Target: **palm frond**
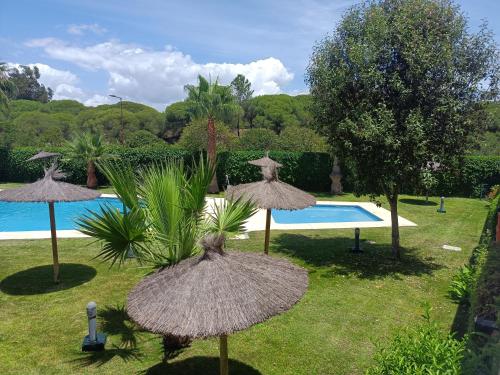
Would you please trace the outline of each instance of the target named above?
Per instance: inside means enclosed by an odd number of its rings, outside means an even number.
[[[142,258],[146,259],[150,257],[149,251],[146,245],[148,241],[148,237],[147,233],[148,229],[143,212],[139,209],[134,209],[125,214],[113,207],[108,205],[102,205],[99,211],[95,211],[89,210],[87,214],[77,219],[76,223],[78,231],[102,241],[103,245],[101,252],[97,256],[106,261],[110,261],[113,266],[117,261],[120,265],[126,259],[131,247],[138,259]]]
[[[238,199],[239,200],[227,201],[223,201],[222,203],[214,204],[213,211],[208,214],[208,221],[207,230],[212,233],[228,234],[234,234],[242,232],[244,230],[244,226],[248,219],[257,212],[257,209],[251,201]]]
[[[114,190],[117,195],[127,208],[132,209],[136,209],[140,208],[137,183],[135,174],[130,164],[124,164],[122,167],[105,160],[103,160],[96,163],[98,167],[112,185]]]

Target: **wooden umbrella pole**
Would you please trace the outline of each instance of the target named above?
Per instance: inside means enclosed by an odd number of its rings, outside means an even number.
[[[54,282],[57,283],[59,282],[59,263],[58,259],[57,238],[56,227],[54,209],[54,202],[49,202],[50,229],[51,229],[52,250],[53,260],[53,274]]]
[[[271,209],[267,209],[266,214],[266,220],[265,239],[265,248],[264,250],[265,254],[268,254],[270,237],[270,233],[271,217]]]
[[[221,337],[220,335],[220,375],[227,375],[229,374],[228,367],[228,352],[227,341],[227,337],[226,335],[222,335]]]

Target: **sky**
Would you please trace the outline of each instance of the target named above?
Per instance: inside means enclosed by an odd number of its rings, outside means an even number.
[[[89,106],[116,102],[108,94],[113,94],[163,110],[170,103],[185,99],[184,85],[195,83],[198,74],[217,78],[226,85],[238,74],[244,74],[251,82],[255,95],[285,93],[294,95],[307,92],[304,75],[314,44],[332,31],[344,12],[358,1],[352,0],[242,0],[196,1],[144,0],[140,1],[114,0],[18,0],[4,2],[0,7],[0,60],[10,64],[37,65],[41,73],[41,82],[54,90],[54,99],[75,99]],[[468,18],[473,32],[485,18],[500,45],[500,0],[457,0]]]

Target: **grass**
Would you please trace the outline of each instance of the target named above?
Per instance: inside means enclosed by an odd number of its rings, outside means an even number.
[[[405,196],[400,201],[400,214],[419,225],[413,228],[401,228],[401,243],[404,248],[402,262],[393,262],[390,257],[390,228],[362,229],[361,236],[364,253],[353,255],[346,250],[352,245],[353,230],[273,231],[271,238],[271,256],[286,257],[309,270],[309,289],[300,303],[287,313],[229,337],[230,370],[232,374],[362,374],[371,363],[376,343],[387,341],[398,328],[414,324],[422,313],[422,302],[429,302],[433,307],[433,316],[444,329],[451,329],[457,307],[446,295],[451,277],[459,267],[467,262],[473,248],[478,242],[488,206],[488,202],[472,199],[450,198],[446,201],[447,214],[436,214],[438,198],[431,198],[432,205],[423,205],[421,198]],[[50,240],[0,241],[0,374],[157,374],[218,374],[218,345],[215,339],[197,341],[166,364],[162,363],[160,340],[156,335],[139,331],[127,318],[123,308],[127,293],[148,271],[131,261],[119,270],[93,259],[100,247],[88,239],[60,239],[61,283],[56,286],[52,285]],[[98,303],[100,330],[109,333],[105,353],[81,354],[80,346],[87,329],[85,307],[91,299]],[[250,240],[230,240],[227,247],[244,251],[263,251],[263,232],[250,233]],[[462,252],[450,252],[440,249],[443,244],[461,246]],[[334,199],[349,201],[360,200],[348,194]]]

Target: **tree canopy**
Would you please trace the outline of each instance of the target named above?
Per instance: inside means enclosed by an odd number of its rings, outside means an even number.
[[[468,31],[466,19],[457,6],[448,1],[426,0],[377,0],[355,6],[344,16],[336,30],[315,46],[308,70],[307,79],[312,96],[312,110],[319,129],[328,136],[336,151],[349,165],[355,176],[355,191],[360,194],[384,194],[390,203],[393,222],[393,253],[399,257],[399,232],[397,222],[397,200],[403,184],[417,183],[422,170],[430,160],[452,167],[456,159],[464,155],[470,145],[470,135],[480,131],[480,124],[472,119],[484,108],[484,101],[495,97],[498,92],[499,70],[497,49],[489,31],[484,24],[476,34]]]

